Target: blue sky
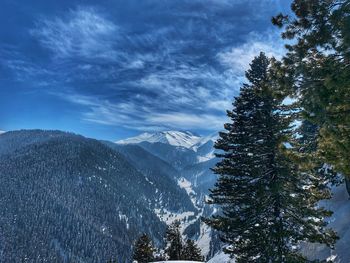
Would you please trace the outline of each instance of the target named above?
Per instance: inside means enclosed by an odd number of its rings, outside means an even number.
[[[270,24],[271,16],[281,12],[288,13],[290,1],[282,0],[131,0],[126,1],[110,0],[91,1],[65,0],[40,0],[32,1],[2,0],[0,12],[0,130],[34,129],[32,128],[66,130],[101,139],[117,140],[146,131],[165,130],[188,130],[202,134],[211,133],[220,129],[226,120],[225,110],[230,108],[233,98],[237,95],[244,76],[244,72],[253,56],[262,51],[278,57],[284,52],[283,43],[279,37],[279,30]]]

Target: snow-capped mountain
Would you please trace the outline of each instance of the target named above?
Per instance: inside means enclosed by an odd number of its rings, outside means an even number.
[[[188,131],[164,131],[160,132],[148,133],[143,133],[137,136],[117,141],[116,144],[139,144],[146,148],[154,154],[158,156],[158,151],[161,158],[165,158],[168,157],[176,162],[175,166],[182,166],[181,168],[187,165],[190,165],[194,163],[198,163],[205,162],[214,158],[215,156],[214,144],[218,137],[217,133],[212,134],[204,137],[196,135]],[[178,149],[174,149],[173,147],[168,147],[164,145],[179,147],[183,148],[182,149],[181,158],[187,156],[185,161],[174,158],[174,153],[166,154],[164,153],[164,149],[162,150],[158,149],[161,148],[172,149],[173,151],[178,152]],[[155,152],[152,148],[156,148]]]
[[[187,131],[160,131],[162,132],[147,133],[143,133],[135,137],[130,138],[123,140],[118,141],[115,143],[122,144],[137,144],[142,142],[157,143],[157,142],[181,147],[190,148],[194,145],[201,141],[201,137]]]
[[[166,210],[158,211],[159,218],[168,225],[176,219],[182,222],[183,230],[183,234],[189,238],[196,240],[203,253],[207,258],[211,258],[220,248],[219,242],[216,236],[207,225],[202,222],[200,218],[210,216],[214,211],[213,207],[207,205],[204,200],[209,191],[214,185],[216,178],[210,168],[214,167],[217,161],[214,154],[214,143],[217,139],[217,133],[207,136],[201,136],[195,135],[190,132],[174,131],[164,131],[166,132],[144,133],[135,137],[116,142],[116,145],[123,146],[138,146],[148,152],[164,161],[176,170],[176,174],[175,178],[179,187],[186,191],[196,210],[194,211],[184,209],[181,213],[172,213]],[[145,158],[143,154],[139,154],[135,161],[140,162]],[[152,161],[148,161],[146,167],[150,166]]]

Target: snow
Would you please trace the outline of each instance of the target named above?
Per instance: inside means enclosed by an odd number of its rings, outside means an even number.
[[[206,256],[208,255],[210,251],[211,233],[211,228],[203,222],[201,222],[200,225],[200,235],[197,241],[197,244],[198,246],[201,250],[202,254]]]
[[[211,259],[206,263],[234,263],[235,261],[234,259],[230,259],[229,255],[228,255],[221,251],[217,254]]]
[[[185,222],[182,228],[182,231],[184,231],[188,225],[189,224],[193,222],[186,223],[186,219],[189,217],[194,216],[195,213],[191,211],[187,211],[182,213],[177,213],[171,212],[166,209],[156,209],[154,210],[159,219],[169,225],[176,221],[176,220],[180,220],[181,222]]]
[[[204,162],[212,159],[215,158],[215,150],[213,150],[211,151],[205,155],[203,156],[198,156],[197,159],[198,163]]]
[[[135,144],[143,142],[155,143],[158,142],[168,144],[175,146],[185,147],[186,148],[190,148],[201,140],[201,137],[193,134],[191,132],[185,131],[187,132],[177,131],[163,131],[161,132],[147,133],[143,133],[135,137],[133,137],[123,140],[118,141],[115,143],[122,144]]]
[[[194,206],[198,209],[198,208],[196,204],[196,194],[192,188],[192,184],[186,179],[182,177],[183,178],[178,179],[178,184],[180,188],[184,189],[190,198]]]
[[[4,133],[6,132],[2,130],[0,130],[0,131],[0,135]]]

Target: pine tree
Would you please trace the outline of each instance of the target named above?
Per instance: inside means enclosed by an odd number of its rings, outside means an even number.
[[[153,261],[154,259],[154,252],[155,250],[152,244],[151,240],[146,234],[142,234],[139,238],[135,243],[133,255],[133,260],[137,261],[139,263],[148,263]]]
[[[333,232],[325,229],[324,217],[329,216],[329,212],[321,208],[315,207],[318,201],[329,196],[328,187],[317,187],[323,183],[312,174],[298,170],[298,165],[292,162],[290,147],[286,147],[286,142],[290,140],[291,131],[290,124],[291,109],[281,105],[282,97],[275,96],[269,76],[269,59],[262,53],[251,62],[251,68],[245,73],[250,84],[245,84],[241,89],[240,96],[235,99],[233,111],[227,111],[232,123],[225,123],[226,132],[221,132],[215,147],[221,152],[216,156],[222,159],[213,170],[219,177],[215,187],[211,191],[209,203],[219,205],[222,212],[204,221],[222,234],[221,238],[227,245],[225,252],[235,257],[237,262],[269,262],[273,263],[290,262],[306,262],[305,258],[299,254],[297,249],[300,241],[317,242],[332,246],[336,237]]]
[[[181,258],[182,251],[183,247],[183,243],[181,235],[180,226],[180,221],[177,220],[167,227],[165,241],[166,239],[167,246],[165,250],[169,260],[180,260]]]
[[[300,104],[300,108],[304,109],[303,118],[312,122],[319,127],[318,145],[317,152],[319,157],[323,158],[323,161],[333,166],[335,170],[344,174],[350,195],[350,88],[350,2],[342,0],[294,0],[291,7],[296,16],[292,17],[281,14],[273,18],[273,23],[280,27],[286,27],[281,37],[295,40],[293,45],[287,45],[288,53],[283,59],[283,64],[277,63],[280,71],[280,81],[289,95],[298,97]]]
[[[188,239],[185,244],[183,248],[181,259],[183,260],[198,261],[203,261],[204,259],[204,257],[202,256],[200,248],[196,245],[194,241],[190,239]]]

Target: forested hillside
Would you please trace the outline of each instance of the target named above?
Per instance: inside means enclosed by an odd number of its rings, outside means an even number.
[[[0,164],[1,212],[1,237],[0,244],[1,258],[8,262],[17,262],[24,258],[62,262],[80,261],[89,262],[102,262],[115,257],[121,262],[129,262],[132,244],[140,232],[146,232],[160,245],[165,226],[153,211],[162,208],[177,212],[187,207],[191,209],[192,204],[186,194],[181,195],[184,190],[175,186],[171,192],[166,180],[172,180],[162,174],[144,175],[135,168],[119,153],[98,141],[67,133],[46,131],[19,131],[6,133],[0,136]]]

